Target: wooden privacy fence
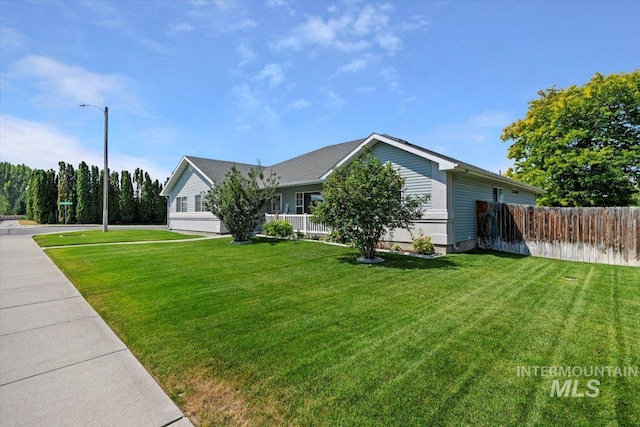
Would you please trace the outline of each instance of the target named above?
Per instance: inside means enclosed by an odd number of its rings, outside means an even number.
[[[610,207],[576,208],[543,207],[476,201],[478,244],[482,248],[522,254],[576,261],[635,266],[640,266],[640,207]]]

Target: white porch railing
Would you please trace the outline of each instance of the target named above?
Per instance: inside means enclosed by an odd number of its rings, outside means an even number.
[[[310,220],[311,214],[280,214],[276,216],[275,214],[265,214],[265,223],[271,222],[277,220],[285,220],[291,224],[292,224],[294,232],[302,232],[306,234],[329,234],[332,230],[323,224],[314,223]]]

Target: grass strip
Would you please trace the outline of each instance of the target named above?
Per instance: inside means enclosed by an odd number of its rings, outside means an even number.
[[[553,381],[579,380],[578,392],[585,392],[588,379],[518,375],[520,366],[640,366],[640,272],[637,268],[579,263],[487,252],[450,255],[430,260],[385,253],[386,262],[377,266],[355,264],[356,250],[301,241],[258,240],[253,245],[231,246],[227,238],[172,245],[98,246],[54,249],[47,252],[196,425],[318,425],[323,426],[474,425],[640,425],[640,377],[601,377],[598,397],[551,397]]]
[[[34,240],[42,247],[66,246],[77,245],[112,243],[160,241],[169,240],[183,240],[197,238],[202,236],[182,234],[165,230],[151,229],[135,229],[125,230],[113,229],[106,233],[101,230],[92,230],[35,235]]]

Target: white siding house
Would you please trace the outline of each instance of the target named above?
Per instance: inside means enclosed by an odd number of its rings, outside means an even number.
[[[477,246],[475,200],[498,201],[533,205],[537,194],[542,193],[541,189],[501,176],[388,135],[372,134],[367,138],[328,146],[266,168],[276,172],[280,178],[276,198],[269,210],[292,222],[297,229],[307,232],[325,232],[324,228],[315,227],[308,221],[310,204],[321,197],[323,183],[335,167],[345,165],[362,154],[364,147],[369,147],[372,154],[384,163],[390,162],[405,179],[405,193],[411,195],[429,195],[430,199],[424,207],[423,218],[414,222],[414,234],[420,229],[431,238],[438,250],[443,252],[467,250]],[[224,174],[234,165],[245,172],[255,165],[250,165],[191,157],[184,157],[162,190],[170,205],[168,222],[171,229],[187,230],[199,232],[226,233],[224,225],[210,213],[200,211],[197,199],[198,195],[203,195],[214,183],[223,180]],[[408,245],[411,241],[411,235],[405,230],[394,230],[385,238],[390,242]],[[274,215],[267,215],[267,220],[273,219]]]

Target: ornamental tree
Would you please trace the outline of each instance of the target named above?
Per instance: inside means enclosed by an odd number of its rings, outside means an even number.
[[[265,177],[263,168],[259,165],[249,171],[247,175],[242,174],[234,165],[225,175],[224,180],[220,183],[214,183],[213,188],[205,195],[204,206],[224,223],[236,242],[249,241],[255,229],[263,218],[264,210],[273,198],[278,183],[276,174],[273,172]]]
[[[511,143],[507,156],[515,161],[515,167],[507,171],[507,175],[524,182],[544,188],[548,192],[538,198],[538,204],[556,206],[614,206],[638,204],[640,177],[640,70],[631,73],[613,74],[606,76],[597,73],[584,87],[572,86],[566,89],[551,88],[538,92],[540,98],[530,102],[526,117],[511,124],[504,129],[501,138]]]
[[[375,250],[382,236],[389,230],[400,228],[410,229],[412,221],[420,218],[428,196],[412,196],[402,195],[405,179],[389,163],[383,164],[368,152],[348,165],[334,170],[323,186],[323,201],[318,202],[312,209],[312,220],[326,225],[336,230],[355,245],[363,258],[370,260],[375,259]]]

